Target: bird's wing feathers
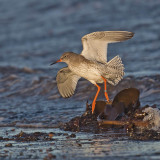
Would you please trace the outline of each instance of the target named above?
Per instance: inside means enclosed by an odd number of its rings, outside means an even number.
[[[76,88],[77,83],[78,81],[81,77],[76,75],[71,71],[70,70],[68,67],[64,67],[66,68],[62,68],[57,74],[56,80],[57,82],[58,89],[60,93],[62,96],[62,97],[66,98],[71,96],[73,95]]]
[[[133,37],[134,33],[126,31],[101,31],[97,32],[94,32],[86,35],[82,37],[82,40],[83,50],[81,54],[86,58],[90,60],[95,60],[103,63],[107,61],[107,49],[108,43],[111,43],[124,41],[129,39]]]

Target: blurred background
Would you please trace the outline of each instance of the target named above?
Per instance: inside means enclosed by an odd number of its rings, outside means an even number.
[[[61,63],[53,66],[48,66],[51,62],[58,59],[64,51],[72,51],[78,53],[82,51],[81,37],[88,33],[96,31],[123,30],[134,32],[135,36],[131,40],[121,43],[109,44],[108,60],[119,54],[125,66],[125,70],[126,74],[124,80],[115,87],[109,86],[109,96],[113,98],[117,92],[127,87],[136,87],[141,90],[142,105],[147,103],[151,104],[155,103],[160,104],[160,99],[157,95],[160,93],[159,76],[160,65],[159,61],[160,57],[160,2],[159,0],[104,0],[99,1],[93,0],[53,0],[29,0],[25,1],[19,0],[0,0],[0,100],[0,120],[1,124],[16,123],[38,123],[55,124],[66,121],[78,114],[81,114],[85,109],[85,104],[87,99],[92,100],[96,91],[95,87],[83,79],[79,82],[76,94],[71,99],[62,99],[58,92],[55,79],[57,71],[65,65]],[[103,99],[103,93],[98,99]]]

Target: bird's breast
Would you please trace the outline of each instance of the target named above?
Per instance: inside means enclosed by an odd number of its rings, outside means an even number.
[[[101,74],[99,69],[96,65],[92,64],[84,64],[86,63],[82,64],[84,63],[80,64],[76,66],[72,65],[73,66],[69,66],[69,69],[76,74],[90,81],[91,80],[97,82],[101,79]]]

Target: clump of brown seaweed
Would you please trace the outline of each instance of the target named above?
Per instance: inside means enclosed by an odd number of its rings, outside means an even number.
[[[124,133],[124,132],[134,139],[145,140],[149,140],[160,139],[160,133],[159,135],[158,130],[160,127],[160,112],[158,108],[156,108],[156,105],[151,106],[147,105],[142,107],[140,105],[139,97],[140,93],[138,89],[134,88],[129,88],[121,91],[116,95],[111,104],[108,103],[104,101],[98,101],[97,100],[94,114],[92,114],[91,109],[91,103],[90,105],[86,104],[86,109],[85,113],[81,116],[76,117],[72,119],[67,123],[66,124],[65,123],[64,130],[77,132],[83,132],[103,133],[111,129],[120,133]]]

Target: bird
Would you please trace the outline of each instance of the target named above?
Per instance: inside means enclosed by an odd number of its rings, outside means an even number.
[[[123,31],[96,31],[98,32],[94,32],[84,35],[81,39],[83,47],[81,54],[79,54],[72,52],[64,52],[60,58],[60,59],[56,61],[51,63],[51,65],[55,64],[59,62],[65,62],[68,66],[63,68],[58,71],[56,78],[56,80],[59,92],[63,98],[67,98],[71,97],[74,93],[79,79],[83,78],[89,81],[94,85],[97,87],[97,91],[92,103],[92,115],[94,112],[97,98],[101,88],[98,84],[100,83],[104,83],[104,94],[107,101],[107,102],[111,102],[110,101],[107,91],[107,82],[112,85],[117,85],[119,81],[123,79],[124,73],[124,66],[121,59],[119,55],[116,56],[109,61],[107,63],[107,48],[109,43],[112,43],[119,42],[131,39],[134,35],[134,33],[133,32]]]

